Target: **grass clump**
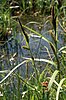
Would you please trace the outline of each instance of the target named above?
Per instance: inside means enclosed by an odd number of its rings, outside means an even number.
[[[1,54],[0,61],[1,59],[0,64],[1,69],[0,73],[1,77],[0,84],[0,99],[3,100],[66,100],[65,91],[66,93],[66,77],[65,73],[66,69],[66,45],[63,37],[66,36],[65,33],[66,32],[65,25],[65,20],[66,16],[65,11],[66,2],[64,0],[63,2],[60,0],[44,0],[46,1],[40,0],[28,0],[27,2],[24,0],[20,1],[14,1],[10,2],[9,0],[8,4],[5,0],[0,3],[2,4],[0,8],[1,9],[0,14],[0,50]],[[31,20],[30,22],[25,20],[24,25],[22,22],[24,18],[22,14],[25,14],[26,16],[26,12],[28,12],[33,15],[34,21],[36,17],[37,19],[40,12],[40,14],[42,15],[38,17],[45,22],[38,23],[40,22],[33,21]],[[59,36],[63,36],[61,40],[65,43],[64,44],[60,43]],[[46,14],[46,10],[48,10],[48,14],[44,16],[43,14]],[[10,30],[11,32],[11,37],[9,34]],[[40,7],[40,11],[39,13],[38,10]],[[47,18],[41,18],[44,17],[47,16]],[[45,27],[47,27],[47,30],[45,30]],[[9,6],[5,7],[7,3],[7,5]],[[37,13],[38,12],[38,15],[36,15]],[[48,25],[48,26],[45,25],[49,24]],[[60,34],[59,31],[59,29],[60,30]],[[30,12],[29,10],[30,8]],[[63,15],[63,19],[62,17]],[[44,26],[44,30],[43,28]],[[35,29],[36,27],[36,31]],[[6,37],[7,35],[7,39]],[[6,66],[5,64],[6,62]]]

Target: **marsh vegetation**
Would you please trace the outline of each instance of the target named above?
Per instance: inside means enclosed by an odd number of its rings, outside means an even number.
[[[66,100],[66,0],[1,0],[0,3],[0,100]]]

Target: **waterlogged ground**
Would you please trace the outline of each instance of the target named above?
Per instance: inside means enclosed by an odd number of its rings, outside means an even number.
[[[31,50],[31,54],[30,51],[22,47],[25,46],[25,41],[21,33],[21,29],[19,32],[16,32],[16,29],[14,33],[13,32],[11,37],[8,37],[8,41],[5,42],[5,44],[0,44],[0,70],[1,72],[0,73],[1,79],[4,78],[5,74],[6,76],[8,72],[17,65],[19,64],[26,59],[30,58],[32,54],[34,58],[43,59],[51,59],[52,56],[53,58],[53,53],[50,48],[49,44],[45,41],[39,36],[38,36],[30,31],[26,29],[25,30],[30,37],[29,38],[29,43]],[[31,28],[43,35],[44,37],[53,42],[52,38],[51,37],[50,32],[53,31],[52,26],[50,21],[45,21],[45,18],[41,18],[41,17],[39,18],[30,16],[26,16],[21,19],[23,24],[26,25]],[[66,45],[65,35],[63,34],[65,34],[60,25],[60,23],[58,27],[57,26],[58,40],[58,49],[63,46]],[[29,63],[28,64],[28,72],[27,69],[27,65],[25,64],[19,67],[20,74],[24,77],[27,77],[27,73],[29,77],[29,74],[33,73],[33,70],[31,62]],[[45,63],[43,62],[37,62],[36,60],[35,64],[36,62],[36,66],[39,70],[43,70],[45,67]],[[3,76],[2,73],[3,73],[2,70],[3,71],[6,70],[6,71]],[[49,54],[48,56],[48,52],[50,52],[51,56],[50,58],[50,56]],[[16,72],[18,71],[17,69]]]

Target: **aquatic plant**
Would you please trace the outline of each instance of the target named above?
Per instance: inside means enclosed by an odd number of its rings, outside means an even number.
[[[34,0],[28,0],[30,1],[26,4],[25,5],[26,1],[25,0],[19,0],[19,2],[16,0],[18,8],[19,9],[15,10],[14,9],[16,8],[14,4],[13,6],[11,2],[4,10],[4,5],[7,3],[3,1],[5,4],[2,4],[0,14],[0,27],[1,25],[0,31],[1,35],[0,36],[2,36],[7,33],[7,28],[12,28],[13,32],[13,34],[11,38],[7,43],[7,45],[11,46],[9,55],[8,51],[5,55],[6,50],[1,49],[1,53],[2,51],[5,53],[3,54],[1,54],[0,60],[1,58],[0,64],[2,67],[1,71],[0,72],[1,76],[0,85],[0,99],[3,100],[45,100],[66,100],[66,74],[65,76],[66,70],[66,46],[65,44],[59,47],[58,46],[59,42],[60,44],[59,38],[58,27],[62,28],[63,32],[62,33],[63,36],[66,36],[65,33],[65,24],[63,24],[61,23],[65,21],[65,9],[64,4],[59,5],[60,0],[51,0],[53,1],[48,0],[42,1],[44,0],[36,0],[36,2],[32,1]],[[27,8],[27,7],[32,9],[33,6],[33,9],[35,5],[36,7],[38,11],[39,6],[41,6],[42,14],[44,9],[45,11],[48,6],[50,16],[47,15],[47,18],[43,19],[41,20],[44,21],[43,24],[38,22],[33,21],[26,23],[28,22],[24,22],[27,24],[23,24],[23,15],[22,9],[24,12]],[[41,28],[45,28],[48,23],[51,27],[49,30],[47,26],[47,30],[49,31],[43,31],[43,33],[41,33]],[[64,18],[63,20],[61,19],[62,22],[60,22],[60,18],[59,18],[62,8],[64,12],[63,13]],[[6,62],[6,57],[8,61],[6,64],[7,67],[8,65],[8,69],[6,70],[4,69],[5,65],[3,62]],[[40,30],[38,31],[33,28],[36,28],[32,25],[36,25],[39,30],[40,27]],[[36,42],[38,45],[37,51],[35,51],[36,46],[35,45]],[[41,49],[43,51],[42,56],[40,51],[39,57],[38,54]],[[30,41],[31,37],[32,39],[33,37],[34,41],[34,45],[32,43],[33,41]],[[17,16],[16,14],[18,11],[19,10],[21,14],[20,14]],[[14,11],[16,11],[15,16],[14,15],[12,16],[11,12],[14,13]],[[20,4],[20,2],[21,1],[22,5],[23,6],[19,8]],[[34,51],[32,51],[32,49],[33,45],[34,47]],[[24,76],[22,76],[23,72],[25,72]],[[41,43],[41,41],[44,42],[44,44],[42,44]],[[20,34],[20,37],[18,37],[18,34]],[[48,35],[49,37],[49,38],[45,36]],[[14,49],[15,47],[15,53],[14,51],[13,47]],[[21,53],[18,55],[19,51]],[[45,56],[45,52],[46,54],[48,56]],[[25,69],[20,69],[23,67]],[[29,69],[29,68],[31,68],[30,72]],[[34,12],[32,14],[36,12],[34,10]],[[41,15],[44,17],[46,16]],[[41,47],[40,48],[40,43],[41,45]],[[36,18],[36,16],[33,17]],[[26,54],[27,52],[28,54],[28,55]],[[51,1],[51,6],[50,4]],[[40,5],[39,3],[40,1]],[[14,42],[15,40],[15,44]],[[38,43],[39,41],[39,45]],[[23,46],[22,44],[23,42]],[[25,56],[24,54],[25,52]],[[32,73],[31,71],[32,69]]]

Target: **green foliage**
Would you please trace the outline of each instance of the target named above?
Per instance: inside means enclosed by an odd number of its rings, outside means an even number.
[[[1,32],[0,30],[0,36],[5,35],[7,31],[7,29],[10,25],[10,12],[8,8],[5,8],[6,2],[2,2],[2,4],[0,6],[0,28]]]
[[[58,88],[57,89],[56,100],[59,100],[59,95],[61,87],[61,86],[66,79],[66,78],[63,78],[60,82]]]
[[[65,12],[66,4],[65,0],[60,6],[59,4],[59,0],[51,0],[53,1],[47,0],[27,0],[27,3],[26,0],[17,0],[15,1],[19,3],[20,9],[22,14],[17,16],[11,16],[11,11],[9,3],[7,3],[7,0],[2,0],[0,6],[0,41],[2,40],[3,42],[3,38],[7,33],[7,28],[12,28],[13,35],[16,32],[16,36],[14,35],[13,36],[13,37],[18,43],[21,47],[21,50],[23,49],[24,50],[27,52],[28,50],[28,56],[25,55],[27,54],[21,56],[21,59],[19,58],[20,56],[19,54],[18,57],[15,57],[15,53],[14,55],[10,54],[8,58],[8,64],[11,68],[7,70],[6,71],[3,67],[2,70],[1,72],[0,70],[1,77],[2,75],[0,82],[0,99],[3,100],[66,100],[66,77],[66,44],[63,46],[58,47],[59,43],[61,44],[59,40],[59,36],[58,27],[60,26],[63,31],[61,35],[66,36],[65,33],[66,29],[65,28],[65,20],[66,15]],[[23,19],[23,13],[26,13],[26,9],[28,9],[27,13],[28,12],[32,11],[31,14],[35,13],[36,10],[36,13],[39,9],[41,13],[44,13],[49,17],[45,18],[43,24],[45,29],[47,23],[49,23],[49,25],[47,28],[48,31],[44,31],[43,33],[34,29],[32,25],[36,25],[38,26],[37,29],[41,26],[41,28],[43,28],[39,22],[32,21],[27,24],[23,24],[21,23]],[[31,49],[31,44],[33,48],[34,45],[29,43],[32,43],[32,41],[30,41],[31,37],[35,37],[34,42],[36,42],[38,46],[37,53],[35,53],[36,51],[35,52],[36,45],[34,48],[34,54]],[[0,65],[4,60],[2,59],[5,59],[4,56],[8,56],[5,54],[0,56]],[[17,60],[16,60],[17,64],[14,65],[14,63],[13,61],[12,67],[10,63],[12,63],[11,60],[12,60],[17,59],[23,62],[17,62]],[[40,51],[41,49],[44,54],[43,55],[43,59],[41,55],[40,53],[40,58],[38,55],[37,57],[39,49]],[[24,67],[25,72],[25,76],[23,78],[22,76],[23,70],[19,69],[22,67]],[[19,43],[18,34],[21,33],[20,36],[20,37],[22,37],[20,44]],[[50,14],[50,9],[52,9],[51,12],[52,13],[51,16],[48,16],[48,14],[46,14],[46,12]],[[29,72],[29,67],[33,68],[32,69],[32,72]],[[20,45],[24,40],[25,44],[23,45],[24,46]],[[59,16],[62,18],[62,16],[63,16],[64,19],[61,19],[61,21],[60,22]],[[40,39],[40,41],[39,46],[37,40]],[[40,46],[41,42],[44,42],[41,47]],[[48,29],[48,28],[51,24],[51,29]],[[44,51],[45,53],[46,51],[47,56],[46,58]],[[50,34],[49,30],[52,30],[51,34]],[[14,52],[20,52],[20,51],[18,50]],[[24,23],[27,23],[27,21],[25,20],[26,22]],[[48,39],[47,37],[48,35],[49,37]],[[11,43],[15,45],[13,42]],[[46,16],[41,15],[44,17]],[[15,9],[14,7],[13,11]],[[42,20],[43,22],[43,19],[41,19]],[[17,40],[16,38],[16,37],[17,36]],[[50,38],[51,36],[51,39],[49,39]],[[61,16],[59,15],[63,15]],[[36,18],[35,16],[34,18]],[[58,24],[57,22],[58,20]],[[1,65],[3,66],[3,64]],[[32,9],[33,8],[35,9]],[[8,42],[9,44],[9,41]],[[13,54],[13,51],[12,52]]]
[[[48,87],[48,92],[50,90],[53,83],[57,74],[58,74],[58,73],[57,69],[53,74],[49,82]]]
[[[37,8],[41,10],[41,13],[50,13],[50,10],[51,4],[50,0],[37,0]]]

